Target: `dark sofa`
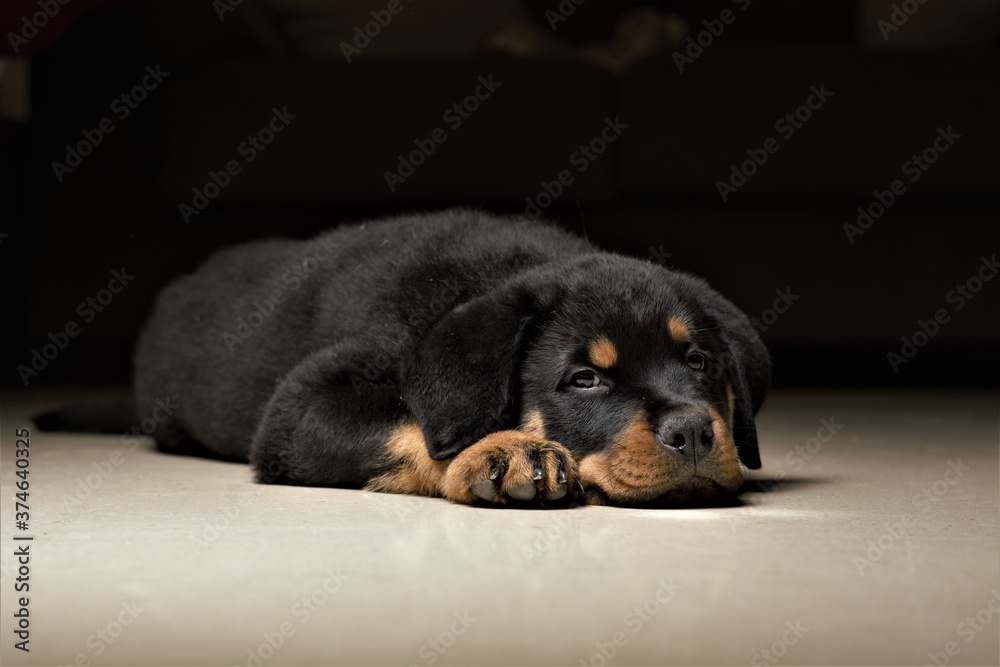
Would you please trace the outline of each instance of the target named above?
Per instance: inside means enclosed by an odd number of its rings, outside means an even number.
[[[174,26],[154,27],[163,10],[121,5],[80,25],[36,62],[36,118],[11,145],[24,159],[21,220],[28,256],[15,268],[27,282],[28,316],[13,341],[23,349],[40,340],[74,301],[34,258],[45,255],[83,283],[125,260],[144,271],[119,311],[105,315],[47,375],[48,381],[126,377],[128,346],[158,286],[220,245],[269,233],[304,235],[345,218],[467,203],[517,214],[552,199],[543,211],[605,246],[701,273],[758,320],[776,356],[778,384],[983,383],[973,372],[951,374],[996,350],[998,323],[986,303],[975,303],[950,321],[913,366],[893,373],[885,356],[942,304],[949,288],[975,271],[983,254],[996,246],[1000,166],[997,162],[1000,86],[988,85],[1000,65],[997,49],[882,49],[861,47],[841,30],[829,30],[812,43],[772,29],[766,40],[747,35],[749,21],[720,38],[680,73],[670,51],[644,59],[622,72],[612,72],[580,59],[561,57],[522,58],[491,52],[465,58],[321,60],[300,58],[267,31],[243,33],[216,19],[210,6],[182,2],[172,19],[208,32],[194,42],[165,39]],[[172,74],[67,184],[53,185],[47,163],[106,109],[107,99],[147,63],[165,61]],[[860,237],[844,229],[902,174],[903,163],[932,145],[941,127],[961,135]],[[132,36],[126,50],[89,46],[92,63],[113,63],[99,92],[66,86],[83,71],[74,50],[124,32]],[[443,118],[445,111],[473,94],[484,75],[500,83],[457,128]],[[439,129],[446,135],[403,182],[390,189],[385,177]],[[277,109],[295,117],[249,162],[239,145],[265,128]],[[719,185],[771,139],[779,146],[723,201]],[[819,86],[831,93],[790,136],[775,125],[806,102]],[[616,120],[622,129],[593,160],[572,157]],[[687,3],[692,27],[726,3]],[[858,11],[854,2],[829,2],[816,11],[840,17]],[[788,290],[798,298],[776,318],[769,311]],[[761,2],[760,15],[774,18],[789,3]],[[199,195],[206,206],[192,217],[182,213]],[[74,254],[89,239],[92,248],[86,262]],[[240,172],[219,177],[234,160]],[[46,246],[57,231],[66,244]]]

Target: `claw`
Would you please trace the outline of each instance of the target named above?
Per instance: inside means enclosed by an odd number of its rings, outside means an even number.
[[[498,467],[494,466],[495,467],[491,467],[489,474],[489,480],[495,480],[499,477],[500,471]]]

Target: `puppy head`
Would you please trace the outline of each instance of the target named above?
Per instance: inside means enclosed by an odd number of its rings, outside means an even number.
[[[663,496],[679,500],[737,489],[742,481],[741,462],[748,467],[760,467],[753,414],[768,380],[751,387],[748,377],[769,373],[767,354],[746,318],[701,281],[640,262],[600,256],[577,266],[565,279],[561,297],[546,324],[538,330],[521,367],[524,426],[568,446],[578,457],[582,479],[597,496],[616,502],[642,502]],[[761,392],[756,404],[751,395]]]
[[[421,424],[433,458],[451,457],[491,431],[519,426],[567,446],[579,459],[581,475],[592,497],[621,503],[643,502],[663,496],[679,499],[735,490],[743,480],[739,462],[754,469],[760,466],[753,416],[763,398],[771,374],[768,354],[745,316],[701,280],[644,262],[601,253],[539,269],[454,310],[431,331],[403,372],[404,397]]]

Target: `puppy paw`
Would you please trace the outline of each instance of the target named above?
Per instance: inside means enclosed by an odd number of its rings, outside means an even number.
[[[498,505],[535,506],[565,505],[577,498],[582,489],[575,460],[564,446],[556,442],[544,440],[522,431],[509,430],[494,433],[477,442],[459,454],[450,462],[442,484],[442,495],[454,501],[465,503],[485,502]]]

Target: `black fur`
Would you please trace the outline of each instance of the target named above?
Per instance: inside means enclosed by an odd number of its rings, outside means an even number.
[[[41,431],[58,431],[65,430],[84,433],[113,433],[122,434],[139,425],[140,420],[137,415],[135,403],[131,401],[89,403],[69,406],[48,411],[33,418],[35,424]]]
[[[637,401],[666,405],[695,395],[715,404],[725,403],[723,380],[731,381],[736,394],[736,438],[741,459],[748,467],[760,467],[753,416],[764,397],[770,374],[769,355],[744,314],[699,279],[646,262],[599,251],[585,241],[549,225],[501,218],[474,211],[453,210],[340,227],[309,241],[265,240],[222,251],[163,291],[136,350],[136,387],[140,418],[149,416],[158,399],[169,395],[178,406],[155,434],[163,447],[180,446],[195,441],[224,456],[251,458],[261,482],[360,486],[382,470],[384,444],[389,431],[411,415],[422,428],[431,458],[447,459],[493,431],[516,426],[526,405],[541,407],[548,436],[580,455],[605,447]],[[582,364],[586,342],[600,332],[612,332],[623,342],[621,380],[606,401],[564,390],[568,370]],[[700,373],[687,368],[683,350],[662,334],[666,316],[680,313],[696,323],[692,343],[710,357],[711,367]]]

